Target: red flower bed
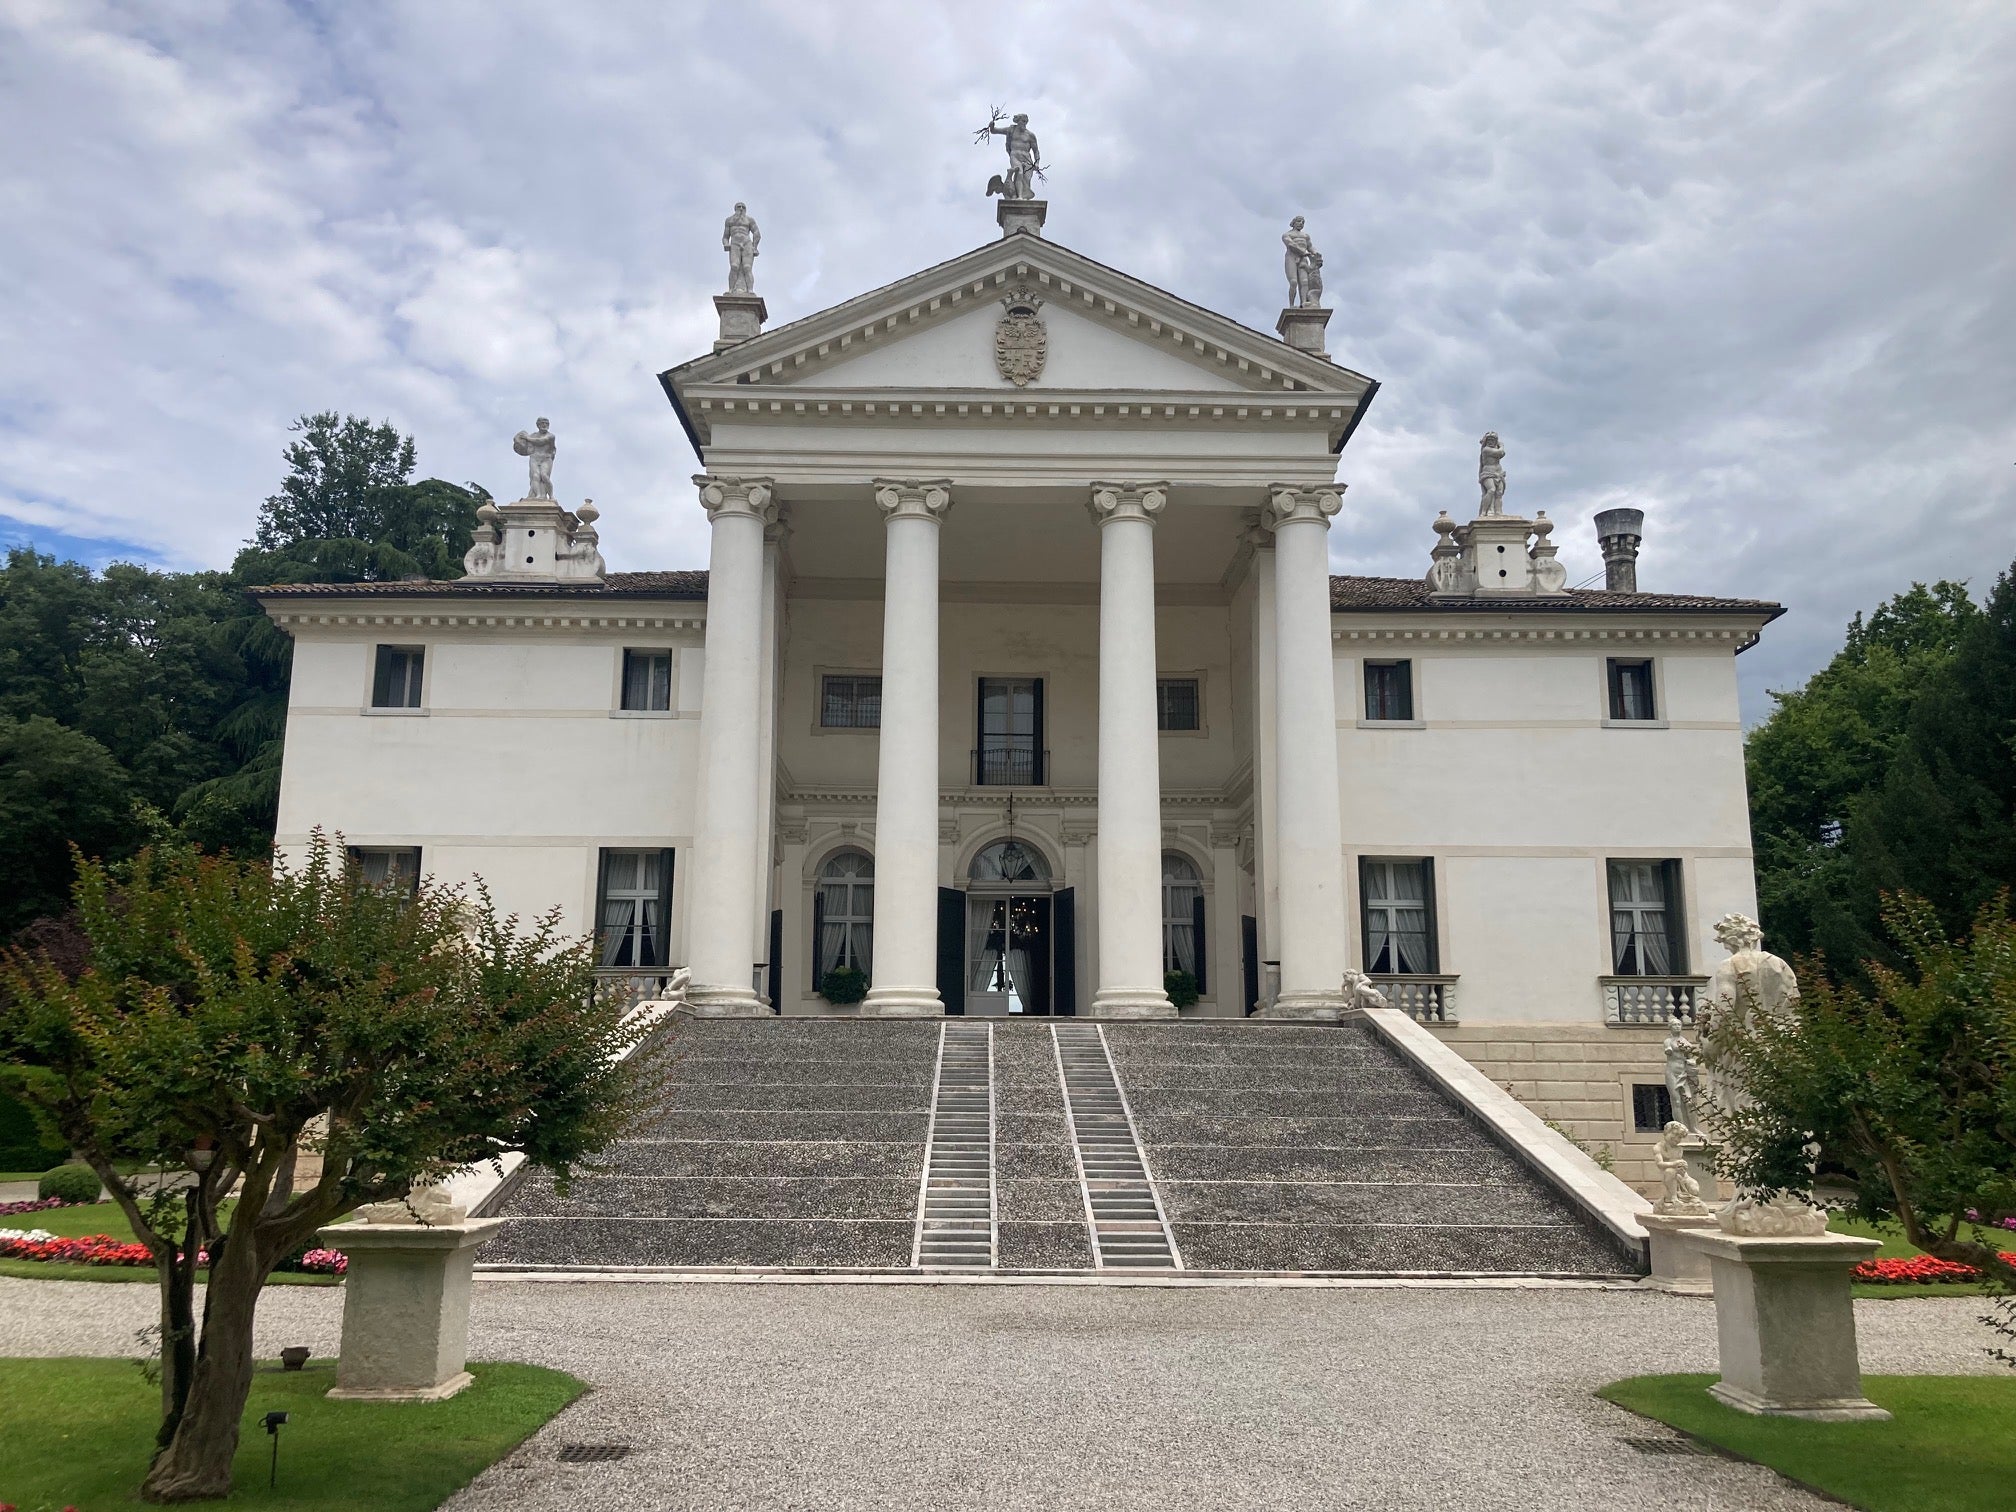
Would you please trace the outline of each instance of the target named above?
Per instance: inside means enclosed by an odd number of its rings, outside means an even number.
[[[154,1264],[152,1253],[145,1245],[101,1235],[42,1240],[0,1239],[0,1258],[88,1265],[124,1267],[148,1267]],[[319,1249],[306,1252],[295,1269],[316,1274],[343,1275],[347,1270],[347,1256],[335,1250]],[[207,1253],[199,1253],[199,1264],[207,1263]]]
[[[1934,1282],[1972,1282],[1981,1279],[1979,1271],[1974,1267],[1925,1255],[1905,1258],[1883,1258],[1862,1262],[1855,1267],[1852,1274],[1854,1280],[1871,1284],[1910,1284]],[[2004,1252],[2003,1259],[2016,1264],[2016,1254]]]

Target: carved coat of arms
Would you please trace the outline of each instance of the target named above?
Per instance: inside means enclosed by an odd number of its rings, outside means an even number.
[[[1026,386],[1041,375],[1047,353],[1047,331],[1038,313],[1043,302],[1030,289],[1018,287],[1003,299],[1004,313],[996,325],[995,352],[998,370],[1004,378],[1019,386]]]

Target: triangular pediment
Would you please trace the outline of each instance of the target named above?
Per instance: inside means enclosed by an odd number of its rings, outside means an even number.
[[[1309,400],[1353,408],[1375,387],[1370,379],[1037,236],[1016,233],[859,297],[669,370],[660,379],[690,425],[694,412],[731,393],[745,407],[762,392],[844,402],[855,396],[1080,397],[1152,402],[1171,398]],[[1017,385],[996,360],[996,332],[1005,314],[1004,299],[1023,290],[1039,301],[1044,353],[1040,371]]]

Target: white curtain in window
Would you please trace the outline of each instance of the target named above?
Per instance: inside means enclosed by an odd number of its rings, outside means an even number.
[[[1426,867],[1420,862],[1382,861],[1366,865],[1367,970],[1377,973],[1409,974],[1426,973],[1431,969]]]
[[[821,870],[820,893],[821,930],[818,944],[820,976],[846,965],[872,977],[873,865],[870,857],[857,852],[844,852],[831,858]]]
[[[1610,873],[1615,972],[1620,975],[1665,975],[1671,972],[1664,865],[1655,861],[1611,862]]]
[[[1202,892],[1201,881],[1193,864],[1181,855],[1165,854],[1162,863],[1162,906],[1165,971],[1196,972],[1195,905]]]
[[[659,947],[659,897],[663,856],[657,851],[612,851],[608,853],[601,927],[603,938],[601,965],[608,967],[663,964]]]
[[[1007,993],[1010,989],[1007,972],[1003,968],[1008,942],[1008,898],[974,899],[969,902],[969,920],[970,936],[968,959],[971,964],[968,991],[978,993]]]

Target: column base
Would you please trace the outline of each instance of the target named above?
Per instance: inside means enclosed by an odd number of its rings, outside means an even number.
[[[1258,1018],[1281,1021],[1336,1022],[1345,1017],[1349,1004],[1340,992],[1284,992],[1253,1016]]]
[[[935,1018],[945,1016],[943,1002],[935,989],[893,987],[889,988],[871,988],[858,1010],[861,1017],[898,1019]]]
[[[1097,990],[1090,1005],[1089,1017],[1116,1020],[1174,1019],[1179,1016],[1176,1009],[1165,993],[1151,989],[1115,989]]]
[[[1887,1410],[1863,1397],[1838,1398],[1793,1406],[1778,1405],[1765,1397],[1719,1380],[1708,1388],[1709,1394],[1735,1410],[1752,1415],[1785,1417],[1824,1422],[1889,1420],[1893,1416]]]
[[[692,1017],[729,1018],[771,1016],[772,1009],[748,987],[741,987],[695,984],[690,986],[683,1007],[684,1012]]]

